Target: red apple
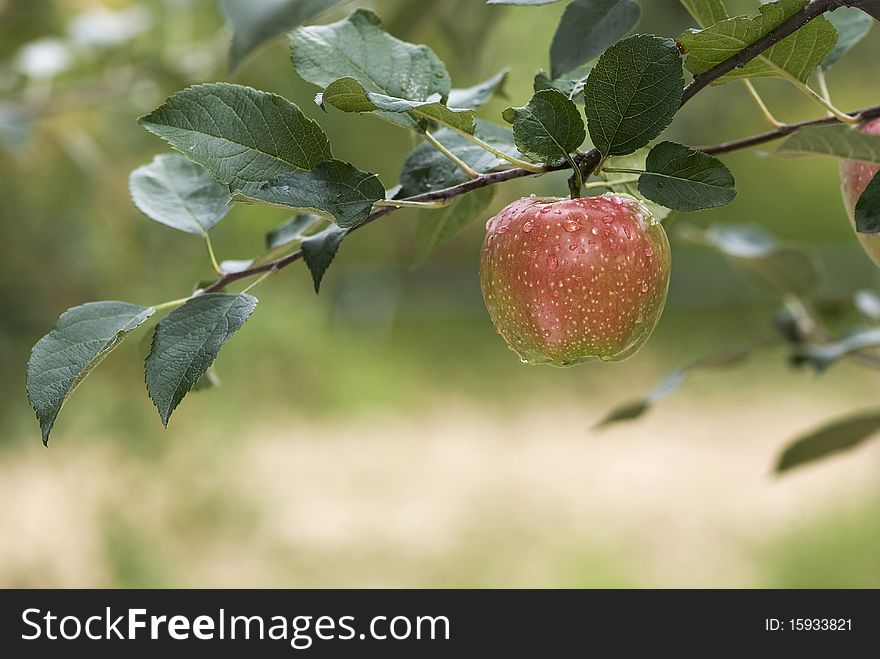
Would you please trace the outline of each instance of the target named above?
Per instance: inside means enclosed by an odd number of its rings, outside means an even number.
[[[487,234],[481,253],[481,283],[484,300],[497,331],[524,363],[566,366],[588,361],[620,361],[634,354],[649,337],[665,305],[670,269],[670,247],[664,230],[644,204],[628,195],[607,194],[577,199],[526,197],[512,203],[486,223]]]
[[[841,160],[840,165],[840,174],[842,191],[845,205],[852,225],[855,230],[854,210],[856,203],[868,184],[880,169],[880,166],[859,161]],[[876,265],[880,266],[880,234],[868,234],[856,233],[857,237],[863,248]],[[880,135],[880,117],[863,125],[860,130],[867,135]]]

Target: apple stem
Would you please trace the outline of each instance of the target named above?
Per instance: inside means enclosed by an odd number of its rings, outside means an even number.
[[[780,128],[786,124],[777,120],[770,111],[762,98],[757,91],[752,82],[748,80],[743,80],[746,88],[758,106],[764,117],[770,124],[776,128]]]
[[[471,167],[459,157],[447,148],[428,131],[424,131],[424,138],[465,173],[469,178],[474,179],[479,178],[480,173],[475,170]]]
[[[579,165],[574,160],[570,154],[566,154],[566,158],[573,170],[573,175],[569,179],[569,183],[570,195],[573,200],[581,196],[581,191],[584,185],[583,176]]]

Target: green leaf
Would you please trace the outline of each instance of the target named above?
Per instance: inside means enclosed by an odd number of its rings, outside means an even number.
[[[349,77],[356,79],[369,92],[412,101],[424,101],[436,94],[444,101],[449,94],[451,86],[449,75],[442,61],[426,46],[407,43],[392,36],[383,30],[380,19],[371,11],[361,8],[354,11],[345,19],[328,25],[300,27],[291,34],[290,41],[293,64],[300,76],[307,81],[324,88],[340,78]],[[412,127],[412,120],[404,114],[382,112],[378,115],[400,125]]]
[[[164,139],[190,159],[204,166],[218,181],[229,186],[231,191],[245,194],[286,173],[297,170],[309,170],[332,157],[329,141],[318,124],[304,116],[297,106],[278,96],[246,87],[222,82],[188,87],[168,98],[162,106],[137,120],[143,127]]]
[[[777,148],[773,155],[784,157],[793,157],[813,155],[826,155],[876,164],[880,164],[880,136],[864,134],[855,127],[842,124],[819,126],[808,126],[800,129],[785,139]]]
[[[683,89],[683,75],[679,53],[674,40],[645,35],[634,35],[618,42],[605,51],[591,72],[585,86],[585,109],[590,135],[594,144],[603,155],[625,155],[642,147],[661,133],[669,124],[680,106]]]
[[[316,293],[318,293],[324,275],[332,262],[347,231],[332,225],[323,231],[302,241],[301,247],[303,254],[303,258],[312,276]]]
[[[877,172],[868,184],[856,203],[854,217],[856,229],[859,233],[868,234],[880,234],[880,172]]]
[[[875,435],[880,429],[880,412],[869,412],[850,417],[839,419],[798,438],[787,447],[779,458],[775,469],[777,473],[787,472],[791,469],[854,447]]]
[[[491,203],[495,193],[495,185],[475,190],[462,196],[449,206],[439,210],[428,210],[421,212],[417,221],[416,236],[417,251],[416,264],[421,263],[436,249],[449,241],[457,235],[474,220],[482,216]]]
[[[786,20],[804,8],[808,0],[781,0],[760,6],[758,17],[741,16],[722,21],[702,30],[691,30],[681,35],[679,42],[687,55],[685,66],[695,75],[699,75],[733,56],[747,46],[767,34]],[[829,21],[823,17],[817,17],[746,64],[714,80],[711,84],[722,84],[733,80],[755,77],[785,77],[804,83],[834,47],[837,40],[837,32]]]
[[[533,86],[534,93],[545,89],[555,89],[561,92],[571,100],[575,100],[583,95],[585,83],[589,74],[592,69],[592,65],[586,64],[570,71],[558,78],[553,79],[544,71],[540,70],[535,74]]]
[[[374,202],[385,198],[385,189],[375,174],[361,171],[348,163],[336,160],[330,160],[309,171],[295,170],[252,191],[245,197],[233,197],[237,201],[256,200],[264,204],[316,213],[330,219],[342,227],[353,227],[363,222],[369,214]]]
[[[861,10],[850,7],[842,7],[825,15],[827,19],[834,27],[839,35],[836,45],[821,63],[821,67],[826,70],[829,68],[863,38],[866,36],[874,22],[872,18]]]
[[[190,159],[202,165],[221,183],[228,185],[235,201],[255,200],[264,203],[319,213],[345,226],[358,225],[369,214],[373,201],[384,198],[384,190],[375,174],[358,170],[348,163],[333,160],[328,140],[318,124],[304,116],[297,106],[280,97],[246,87],[221,83],[214,83],[187,88],[171,97],[158,109],[139,120],[144,127],[166,140]]]
[[[619,193],[627,194],[641,200],[658,220],[663,220],[669,215],[671,210],[644,197],[639,191],[638,179],[631,173],[608,172],[604,167],[598,175],[599,178],[609,183],[609,190]],[[617,156],[609,158],[606,162],[608,167],[612,168],[639,170],[644,171],[646,167],[646,161],[649,149],[645,147],[625,156]]]
[[[817,261],[812,255],[802,250],[778,244],[769,234],[757,227],[715,226],[703,231],[691,227],[681,233],[682,237],[714,248],[721,252],[734,267],[753,285],[781,296],[805,297],[814,294],[822,284],[822,277]]]
[[[699,25],[704,28],[729,18],[726,8],[721,0],[680,0],[681,4],[685,7],[697,23]]]
[[[465,88],[455,88],[450,91],[447,102],[448,108],[461,109],[476,109],[482,107],[496,94],[506,98],[504,87],[509,73],[509,68],[504,68],[496,74],[488,79],[471,87]]]
[[[503,114],[504,119],[513,125],[513,131],[516,147],[525,156],[536,161],[556,165],[566,161],[569,157],[584,141],[586,134],[583,121],[575,104],[559,91],[552,89],[537,92],[525,107],[506,109]]]
[[[385,114],[406,113],[412,117],[411,127],[418,129],[424,128],[427,122],[436,122],[469,133],[474,133],[474,110],[452,110],[435,98],[424,101],[413,101],[367,91],[357,79],[346,77],[332,82],[316,99],[321,105],[329,104],[345,112],[380,112]]]
[[[640,6],[633,0],[573,0],[565,9],[552,40],[550,51],[551,73],[554,79],[597,57],[607,48],[634,28],[640,18]]]
[[[655,202],[674,210],[686,212],[722,206],[730,202],[736,196],[735,181],[730,171],[720,160],[710,155],[692,150],[680,144],[665,141],[659,143],[652,148],[646,159],[646,173],[639,178],[639,190],[641,194]]]
[[[201,166],[178,154],[160,154],[155,157],[151,163],[135,169],[129,177],[129,189],[133,202],[141,212],[152,220],[180,230],[195,234],[206,234],[227,214],[231,197],[228,188],[220,184]]]
[[[302,213],[290,218],[283,223],[272,230],[266,236],[266,249],[271,249],[297,241],[303,236],[305,232],[321,220],[320,216],[314,214]]]
[[[221,348],[249,318],[257,303],[256,297],[244,294],[209,293],[191,298],[182,306],[174,310],[159,322],[154,333],[151,349],[145,363],[145,375],[148,392],[159,412],[163,424],[167,426],[170,416],[185,396],[205,374],[216,358]]]
[[[221,0],[222,8],[233,33],[230,49],[230,69],[236,69],[248,55],[264,43],[274,38],[316,18],[326,11],[346,3],[351,0],[261,0],[257,1],[237,0]]]
[[[468,178],[460,168],[430,143],[422,142],[407,156],[400,173],[400,188],[395,198],[405,198],[432,191],[445,188],[465,182]],[[488,152],[474,143],[449,129],[441,129],[432,134],[440,143],[478,172],[484,173],[500,167],[508,167],[509,163]],[[513,132],[509,128],[476,119],[475,135],[495,148],[514,157],[522,156],[514,145]]]
[[[41,427],[44,445],[48,443],[49,435],[62,405],[87,375],[119,344],[126,334],[141,325],[154,313],[154,309],[117,301],[102,301],[89,303],[69,309],[60,316],[55,326],[49,333],[39,340],[32,350],[27,370],[27,394]]]

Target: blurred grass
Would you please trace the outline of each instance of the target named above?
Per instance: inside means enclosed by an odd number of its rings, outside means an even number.
[[[3,529],[23,529],[22,549],[0,542],[0,585],[104,584],[122,586],[237,585],[662,585],[877,586],[880,572],[874,486],[853,476],[860,462],[852,456],[776,484],[765,477],[775,451],[812,416],[871,405],[876,376],[844,365],[820,378],[790,370],[772,350],[737,371],[700,374],[645,421],[597,438],[586,431],[611,405],[646,392],[665,371],[721,347],[769,333],[774,302],[748,289],[716,256],[676,243],[669,307],[648,347],[628,363],[566,370],[522,367],[496,335],[481,304],[476,267],[482,229],[480,221],[413,271],[413,213],[401,212],[346,241],[317,298],[299,264],[258,288],[259,309],[217,360],[223,388],[189,396],[164,432],[143,389],[141,330],[122,345],[66,404],[48,453],[39,448],[37,428],[22,389],[28,350],[65,308],[92,299],[120,299],[146,304],[179,297],[209,273],[202,243],[142,218],[127,199],[127,173],[166,147],[135,124],[135,118],[187,83],[227,79],[283,94],[320,122],[334,143],[334,153],[394,184],[413,137],[370,117],[323,113],[311,101],[315,90],[292,71],[283,39],[266,47],[231,78],[225,70],[222,24],[213,3],[148,3],[155,22],[149,32],[114,51],[85,54],[51,86],[20,80],[9,66],[19,46],[35,38],[62,35],[71,16],[94,2],[0,2],[0,102],[38,104],[48,93],[71,102],[70,110],[38,117],[24,146],[0,148],[0,302],[0,446],[8,506]],[[687,445],[678,457],[695,455],[683,472],[756,482],[741,515],[760,511],[780,491],[825,492],[828,501],[806,498],[765,521],[760,541],[743,537],[743,521],[731,511],[723,527],[696,526],[694,539],[720,553],[692,578],[684,562],[663,559],[682,551],[675,543],[676,525],[642,532],[650,505],[634,495],[603,499],[591,514],[617,510],[625,528],[594,528],[590,520],[556,519],[557,509],[584,495],[576,479],[542,510],[542,493],[555,487],[552,464],[541,480],[528,469],[533,450],[558,436],[514,438],[508,419],[547,407],[550,418],[571,414],[574,442],[554,453],[612,446],[602,458],[625,465],[628,451],[671,447],[693,427],[724,435],[725,442]],[[844,215],[833,159],[775,160],[759,150],[726,157],[740,187],[734,204],[676,221],[754,223],[820,252],[834,293],[878,285],[877,272],[856,245]],[[488,7],[473,0],[436,1],[378,0],[370,2],[396,35],[429,44],[446,60],[456,86],[470,85],[510,64],[509,99],[495,99],[480,115],[499,121],[500,110],[528,99],[534,70],[547,66],[546,47],[564,4],[538,9]],[[472,476],[473,497],[497,496],[499,500],[466,502],[435,552],[393,533],[432,537],[433,522],[466,467],[451,459],[417,512],[400,511],[383,526],[384,504],[393,512],[421,491],[407,480],[423,471],[422,455],[458,441],[461,407],[475,418],[473,470],[482,474],[513,458],[510,491]],[[690,144],[711,143],[767,129],[741,84],[703,92],[679,115],[668,137]],[[305,480],[313,489],[277,502],[278,525],[312,501],[319,511],[305,520],[302,534],[341,533],[362,500],[375,525],[339,544],[307,541],[266,524],[265,488],[281,487],[248,463],[278,433],[285,437],[270,453],[292,461],[285,478]],[[868,83],[880,42],[876,28],[828,77],[837,105],[847,109],[876,103],[880,88]],[[287,217],[282,211],[237,206],[213,234],[221,258],[245,258],[261,250],[264,232]],[[822,112],[779,81],[757,81],[777,115],[793,122]],[[676,3],[645,3],[641,31],[675,35],[690,24]],[[565,194],[564,174],[506,184],[495,201],[496,208],[525,193]],[[755,434],[769,443],[750,448],[755,459],[721,468],[717,463],[731,442]],[[88,91],[119,69],[138,80],[93,106]],[[50,503],[72,496],[67,515],[82,525],[69,529]],[[698,517],[729,501],[719,492],[699,509],[680,513]],[[600,481],[607,464],[584,463],[582,479]],[[337,461],[342,474],[365,480],[360,490],[334,480]],[[366,477],[346,454],[377,465]],[[700,482],[688,495],[700,500],[713,484]],[[726,533],[737,555],[723,563]],[[375,493],[385,486],[397,495],[387,502]],[[755,3],[730,2],[742,11]],[[316,480],[302,464],[326,477]]]

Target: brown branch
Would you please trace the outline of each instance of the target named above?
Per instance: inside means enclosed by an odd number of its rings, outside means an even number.
[[[744,138],[712,145],[692,147],[696,150],[709,154],[720,154],[756,146],[788,136],[801,128],[809,126],[830,125],[840,123],[838,119],[830,117],[783,125],[770,131]],[[880,104],[852,112],[851,116],[855,117],[861,122],[880,117]]]
[[[713,81],[735,69],[743,66],[779,41],[792,34],[810,21],[826,12],[842,6],[860,6],[865,0],[812,0],[804,8],[787,19],[774,29],[728,59],[696,77],[684,89],[681,102],[682,106]],[[568,163],[557,166],[545,166],[539,173],[517,168],[484,174],[461,184],[407,198],[406,201],[426,201],[449,200],[475,190],[506,181],[570,168]],[[773,131],[741,140],[698,148],[707,153],[720,153],[748,147],[783,137],[805,125],[818,125],[838,122],[834,117],[796,124],[790,124]],[[202,293],[215,292],[221,290],[233,282],[272,270],[279,270],[303,258],[302,251],[297,251],[279,259],[238,272],[224,274],[208,287],[202,289]],[[594,172],[601,160],[601,153],[593,147],[588,151],[574,156],[574,160],[581,170],[583,180],[587,180]],[[370,214],[363,223],[349,229],[350,233],[396,210],[392,207],[381,207]],[[857,117],[865,119],[880,115],[880,105],[857,112]]]

